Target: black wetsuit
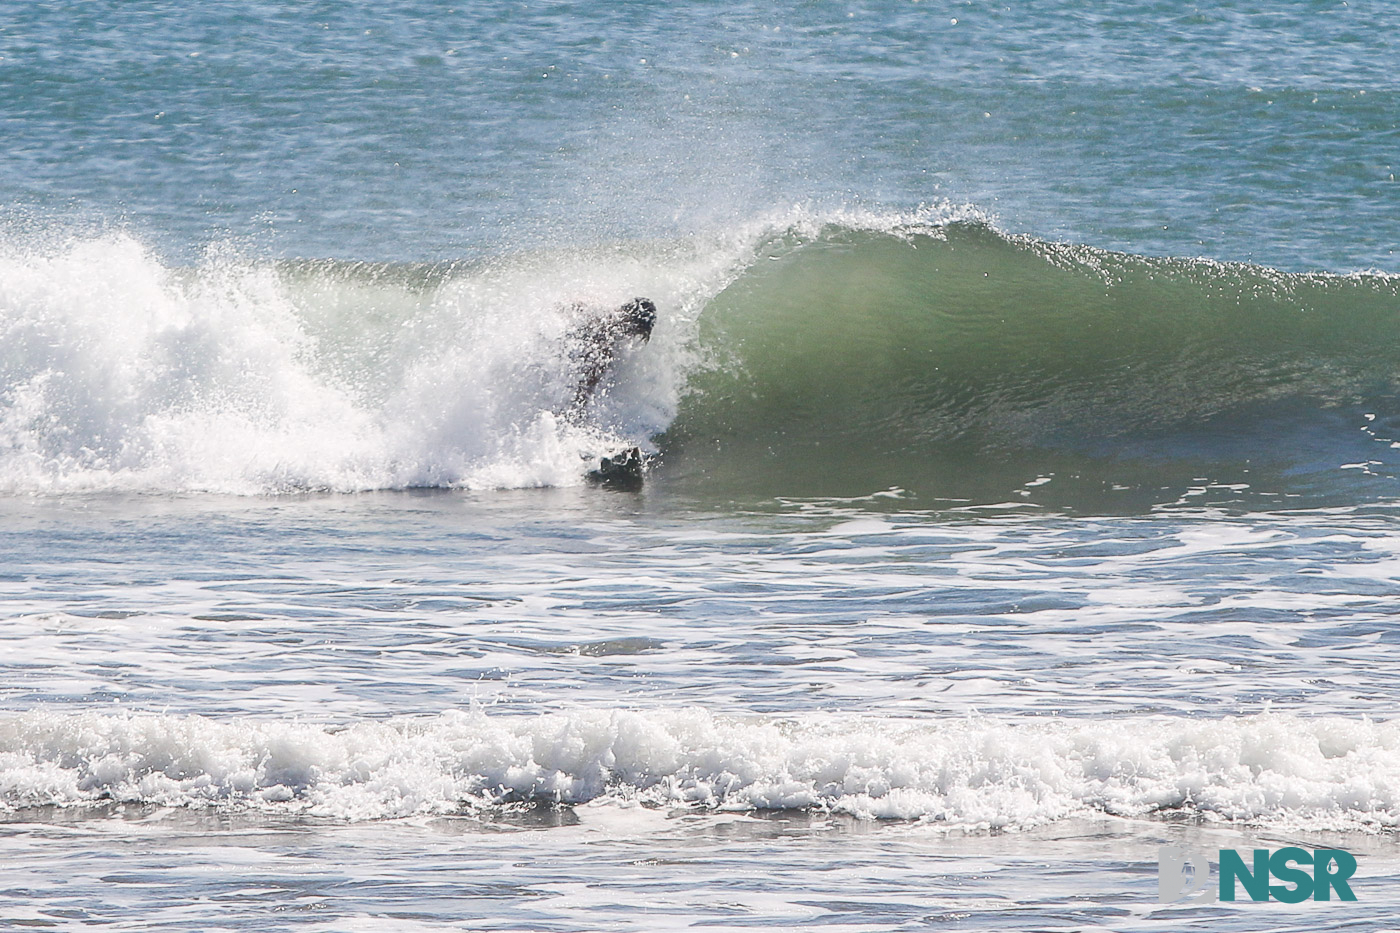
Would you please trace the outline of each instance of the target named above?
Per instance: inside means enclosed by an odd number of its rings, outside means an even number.
[[[567,331],[565,338],[571,366],[576,375],[574,395],[567,412],[570,417],[578,418],[613,364],[619,351],[631,338],[638,337],[648,341],[656,317],[655,306],[649,299],[639,298],[619,308],[600,313],[593,313]]]

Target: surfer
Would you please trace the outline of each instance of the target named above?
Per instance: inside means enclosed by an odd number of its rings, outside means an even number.
[[[576,376],[573,398],[566,413],[573,420],[578,420],[622,349],[638,337],[647,343],[656,320],[656,306],[647,298],[636,298],[616,309],[600,312],[577,310],[584,318],[570,328],[565,337],[572,369]]]
[[[575,380],[573,397],[565,416],[576,423],[581,422],[584,411],[621,351],[638,338],[647,343],[657,318],[655,304],[647,298],[636,298],[618,308],[600,312],[577,306],[573,309],[579,319],[567,332],[565,337],[571,373]],[[589,482],[616,489],[635,490],[641,487],[647,460],[637,446],[601,458],[598,467],[587,474]]]

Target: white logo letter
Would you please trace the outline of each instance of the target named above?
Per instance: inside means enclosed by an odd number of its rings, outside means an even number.
[[[1172,846],[1161,846],[1158,851],[1158,873],[1159,903],[1168,903],[1184,899],[1188,899],[1201,903],[1211,903],[1217,901],[1217,893],[1210,883],[1210,870],[1208,858],[1205,853]]]

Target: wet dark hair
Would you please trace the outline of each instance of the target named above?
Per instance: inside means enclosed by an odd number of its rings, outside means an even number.
[[[648,340],[657,318],[656,306],[651,300],[644,298],[636,298],[624,305],[620,310],[624,315],[630,332]]]

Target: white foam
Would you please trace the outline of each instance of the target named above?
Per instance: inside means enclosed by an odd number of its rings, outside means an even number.
[[[823,717],[795,722],[764,717],[720,718],[700,710],[578,711],[529,717],[490,715],[479,709],[424,719],[356,723],[344,728],[286,722],[222,721],[193,716],[33,712],[0,719],[0,800],[6,808],[88,805],[107,800],[166,806],[290,810],[354,820],[461,811],[522,801],[724,809],[807,808],[871,819],[914,819],[967,829],[1017,829],[1084,815],[1144,816],[1171,809],[1274,827],[1375,830],[1400,825],[1400,726],[1366,720],[1263,715],[1209,721],[1133,718],[1100,722],[1057,720],[917,720]]]

